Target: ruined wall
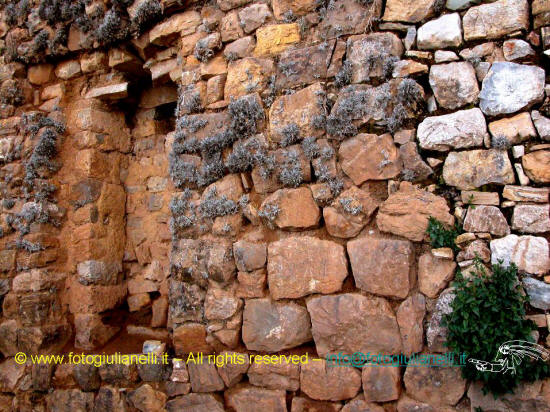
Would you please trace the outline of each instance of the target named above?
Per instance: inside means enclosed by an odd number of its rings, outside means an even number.
[[[498,400],[482,395],[479,384],[464,381],[458,368],[328,367],[323,359],[300,365],[186,365],[178,361],[164,365],[117,366],[17,364],[15,354],[167,352],[170,359],[190,353],[307,354],[311,358],[340,353],[426,354],[446,352],[442,314],[448,311],[455,270],[469,271],[477,253],[484,263],[515,262],[532,303],[528,316],[538,324],[537,342],[550,348],[546,312],[550,307],[549,205],[550,163],[550,103],[545,71],[550,43],[550,2],[542,0],[457,1],[423,0],[291,0],[186,2],[182,0],[40,1],[2,2],[0,88],[0,353],[0,410],[35,411],[383,411],[550,410],[550,380],[534,382]],[[430,215],[448,227],[462,227],[456,249],[432,249],[426,231]]]

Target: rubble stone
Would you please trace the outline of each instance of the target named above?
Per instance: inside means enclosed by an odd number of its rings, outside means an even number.
[[[483,80],[482,89],[479,95],[481,110],[487,115],[492,116],[513,113],[529,107],[535,103],[542,101],[544,94],[544,81],[545,75],[544,70],[538,67],[530,66],[507,62],[495,62]]]
[[[300,386],[302,391],[312,399],[333,401],[349,399],[355,397],[361,388],[361,375],[360,371],[352,367],[330,367],[324,359],[318,361],[306,363],[301,366],[300,377]]]
[[[477,108],[459,111],[446,115],[428,117],[422,121],[418,127],[417,135],[420,145],[423,149],[442,151],[446,151],[452,149],[457,149],[482,146],[484,140],[487,136],[487,126],[482,112]]]
[[[500,0],[498,1],[470,8],[463,17],[463,21],[464,37],[466,41],[481,39],[494,39],[519,30],[527,30],[529,25],[529,6],[526,0]]]
[[[435,96],[440,106],[449,109],[456,109],[472,103],[476,102],[479,93],[479,89],[475,71],[472,65],[468,62],[455,62],[446,64],[431,66],[429,80]]]
[[[500,260],[504,266],[508,266],[511,262],[515,263],[519,270],[532,274],[542,275],[546,273],[550,268],[549,246],[547,241],[544,237],[526,236],[519,236],[512,234],[499,239],[495,239],[490,242],[491,254],[491,260],[493,264],[497,264]]]
[[[378,228],[382,231],[392,233],[406,238],[413,241],[420,241],[424,238],[428,224],[428,218],[432,216],[444,223],[450,225],[454,224],[454,218],[450,215],[448,206],[444,199],[426,191],[418,189],[409,184],[402,183],[399,190],[391,195],[387,200],[380,205],[379,212],[376,220]]]
[[[468,232],[484,232],[493,234],[497,236],[504,236],[510,234],[510,229],[506,220],[506,219],[498,207],[492,206],[480,205],[478,206],[469,207],[463,226],[464,230]]]
[[[491,149],[492,150],[476,150],[457,152],[451,152],[446,158],[443,169],[443,177],[448,185],[454,186],[462,190],[467,190],[474,189],[487,184],[511,184],[515,182],[514,174],[507,153],[503,151]]]
[[[457,12],[450,14],[446,14],[436,19],[430,21],[421,26],[418,30],[417,37],[417,45],[420,50],[442,49],[446,48],[459,47],[462,43],[462,29],[460,16]]]

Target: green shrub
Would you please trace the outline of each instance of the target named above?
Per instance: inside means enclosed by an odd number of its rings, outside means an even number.
[[[468,358],[490,361],[494,361],[500,345],[511,340],[533,341],[531,333],[536,327],[532,321],[525,319],[525,306],[528,301],[528,296],[523,294],[517,276],[517,267],[513,264],[507,267],[497,264],[492,267],[493,275],[488,275],[480,260],[476,257],[475,262],[476,272],[466,279],[458,270],[454,283],[455,297],[451,305],[453,311],[443,317],[443,325],[448,328],[447,345],[451,351],[466,353]],[[531,361],[525,356],[522,361],[516,368],[516,374],[508,373],[497,373],[478,371],[474,364],[468,362],[462,369],[463,377],[470,380],[482,381],[484,393],[490,392],[495,395],[511,392],[522,380],[530,382],[550,376],[550,367],[540,361]]]
[[[427,232],[430,238],[431,242],[431,246],[434,248],[440,248],[447,247],[452,248],[455,252],[459,250],[455,242],[456,237],[462,233],[462,230],[458,224],[455,224],[454,228],[448,230],[442,223],[430,215],[428,223]]]

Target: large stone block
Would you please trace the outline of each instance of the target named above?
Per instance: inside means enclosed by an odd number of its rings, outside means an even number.
[[[336,43],[333,39],[319,45],[295,49],[284,50],[279,57],[278,70],[278,75],[276,81],[276,87],[283,89],[291,88],[300,85],[305,85],[315,83],[327,77],[331,61],[332,56],[335,51]]]
[[[468,10],[464,16],[463,21],[464,36],[466,41],[482,39],[496,39],[519,30],[527,30],[529,26],[529,5],[527,0],[501,0],[494,2],[474,7]]]
[[[443,178],[448,185],[454,186],[462,190],[471,190],[487,184],[501,184],[499,185],[511,184],[515,182],[515,177],[507,152],[493,149],[488,150],[476,150],[457,152],[451,152],[446,159],[443,168]]]
[[[539,150],[527,154],[522,157],[522,162],[523,168],[528,177],[535,182],[540,183],[550,183],[550,150]]]
[[[442,258],[434,256],[431,252],[432,251],[424,253],[419,259],[418,266],[418,282],[419,290],[425,295],[430,298],[436,298],[441,291],[445,288],[454,275],[456,267],[456,263],[451,259]]]
[[[387,134],[379,136],[372,134],[360,134],[343,142],[339,150],[339,155],[343,171],[351,178],[357,186],[368,180],[383,180],[395,177],[402,171],[402,163],[397,148],[394,144],[391,135]]]
[[[300,365],[289,362],[282,361],[281,363],[270,364],[258,363],[253,362],[248,371],[249,382],[254,385],[271,389],[280,389],[292,391],[297,391],[300,386]]]
[[[469,208],[463,225],[464,230],[468,232],[479,232],[490,233],[497,236],[505,236],[511,232],[506,219],[499,208],[495,206],[477,205]]]
[[[403,353],[408,356],[422,351],[424,340],[424,329],[423,322],[426,312],[426,298],[420,293],[415,293],[402,302],[397,311],[396,316],[399,327],[403,345]]]
[[[313,121],[314,117],[324,114],[324,104],[325,92],[323,87],[320,83],[316,83],[295,93],[277,98],[273,103],[269,111],[270,127],[270,137],[275,142],[285,142],[285,145],[292,141],[288,134],[297,133],[291,129],[296,129],[298,134],[297,139],[301,140],[306,137],[313,136],[320,136],[325,132],[315,127]]]
[[[433,367],[417,367],[411,366],[406,369],[404,376],[404,383],[408,394],[417,400],[426,402],[437,407],[452,406],[456,404],[464,394],[466,387],[466,380],[462,378],[460,368],[451,366],[447,367],[431,366]]]
[[[225,99],[236,98],[251,93],[256,92],[260,93],[266,88],[269,79],[275,70],[273,62],[267,59],[254,58],[250,57],[246,57],[229,63],[227,77],[225,85],[224,94]]]
[[[279,211],[276,217],[271,222],[281,229],[286,230],[302,230],[312,228],[318,226],[320,218],[320,211],[313,198],[310,189],[306,187],[292,189],[281,189],[266,198],[262,204],[260,211],[261,213],[264,207],[277,207]]]
[[[361,387],[361,374],[359,370],[353,367],[339,367],[329,366],[324,359],[319,361],[311,361],[301,366],[300,378],[301,390],[312,399],[321,400],[329,400],[334,401],[350,399],[356,396]]]
[[[403,45],[400,39],[392,33],[374,33],[367,35],[353,36],[348,40],[347,47],[347,60],[351,65],[352,74],[350,79],[354,83],[368,82],[371,78],[378,79],[383,79],[387,77],[391,68],[391,63],[401,57],[404,51]]]
[[[323,216],[327,230],[331,236],[342,238],[350,238],[356,236],[365,226],[370,220],[372,215],[379,205],[379,201],[368,192],[353,186],[351,188],[341,193],[338,198],[333,201],[331,205],[323,209]]]
[[[542,101],[544,97],[545,72],[542,68],[535,66],[531,66],[508,62],[495,62],[483,80],[482,89],[479,95],[481,109],[486,115],[493,116],[512,113],[522,110]]]
[[[287,24],[281,24],[264,26],[257,29],[256,33],[257,43],[254,52],[255,56],[261,56],[275,54],[282,52],[293,44],[297,43],[301,40],[298,23],[289,23]]]
[[[550,232],[550,211],[548,204],[532,205],[534,204],[519,204],[514,207],[512,219],[512,228],[523,233],[541,233]]]
[[[434,8],[437,2],[436,0],[423,0],[412,2],[405,0],[390,0],[387,1],[383,19],[386,21],[400,21],[410,23],[416,23],[421,21],[434,14]]]
[[[530,116],[528,112],[525,112],[509,118],[505,118],[489,123],[489,130],[493,139],[493,144],[496,142],[511,146],[515,145],[538,136]]]
[[[286,401],[286,392],[283,390],[274,390],[243,385],[227,390],[224,394],[227,406],[238,412],[255,412],[259,410],[278,412],[287,412]]]
[[[347,263],[344,248],[340,245],[330,241],[307,237],[293,237],[271,243],[268,248],[268,280],[271,296],[275,299],[302,297],[314,293],[333,293],[340,290],[344,280],[347,276]]]
[[[413,241],[420,241],[425,237],[429,217],[432,216],[438,220],[448,225],[454,224],[454,219],[449,212],[449,207],[444,198],[435,195],[424,190],[413,187],[410,183],[402,182],[398,191],[389,196],[387,200],[380,205],[379,212],[377,216],[377,226],[382,231],[405,237]]]
[[[446,151],[452,149],[464,148],[482,146],[485,138],[487,137],[487,127],[485,119],[482,112],[477,108],[464,110],[445,115],[428,117],[419,124],[417,134],[419,142],[421,148],[429,150]]]
[[[402,350],[402,344],[398,326],[395,315],[390,305],[385,299],[376,297],[367,297],[353,292],[339,295],[312,297],[306,304],[311,317],[313,336],[319,356],[324,356],[341,352],[345,354],[351,354],[358,351],[365,353],[399,354]]]
[[[127,286],[125,282],[117,285],[93,285],[87,286],[83,285],[76,280],[72,280],[69,284],[69,305],[71,313],[100,313],[118,306],[125,299],[127,292]]]
[[[274,302],[269,299],[251,299],[246,301],[243,315],[242,338],[248,350],[252,350],[270,352],[276,352],[298,346],[311,340],[311,325],[309,316],[306,308],[297,304],[288,302]]]
[[[455,62],[447,64],[431,66],[429,80],[431,86],[438,103],[443,107],[449,109],[456,109],[476,102],[479,94],[479,88],[474,67],[468,62]]]
[[[414,274],[411,268],[414,263],[414,252],[412,243],[408,241],[368,237],[350,241],[347,245],[347,249],[350,259],[354,279],[357,287],[371,293],[396,298],[405,298],[414,283]]]
[[[419,49],[440,49],[458,47],[462,44],[462,28],[460,16],[457,12],[452,14],[445,14],[437,19],[427,22],[418,29],[417,38],[417,44]]]
[[[199,12],[192,10],[182,13],[173,15],[168,19],[154,27],[149,33],[149,41],[154,44],[163,46],[167,46],[172,41],[181,36],[193,34],[201,23],[201,17]]]
[[[505,267],[511,263],[515,263],[519,270],[527,273],[540,275],[544,274],[550,270],[550,262],[548,241],[544,237],[526,236],[519,236],[512,234],[502,238],[492,240],[490,244],[491,252],[491,260],[493,264],[497,264],[500,260]]]
[[[362,384],[365,400],[368,402],[388,402],[398,399],[401,391],[401,372],[399,367],[391,365],[387,366],[378,366],[368,365],[362,368]]]
[[[183,396],[180,396],[168,401],[166,404],[166,408],[167,412],[177,412],[181,411],[198,412],[223,412],[225,411],[223,403],[223,399],[221,399],[217,396],[213,394],[197,393],[190,393]]]

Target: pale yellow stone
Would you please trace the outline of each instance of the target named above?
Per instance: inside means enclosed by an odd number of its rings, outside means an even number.
[[[291,45],[300,42],[300,37],[299,26],[295,23],[291,23],[289,24],[285,24],[271,25],[259,28],[256,32],[257,42],[254,54],[257,56],[261,56],[280,53]]]

